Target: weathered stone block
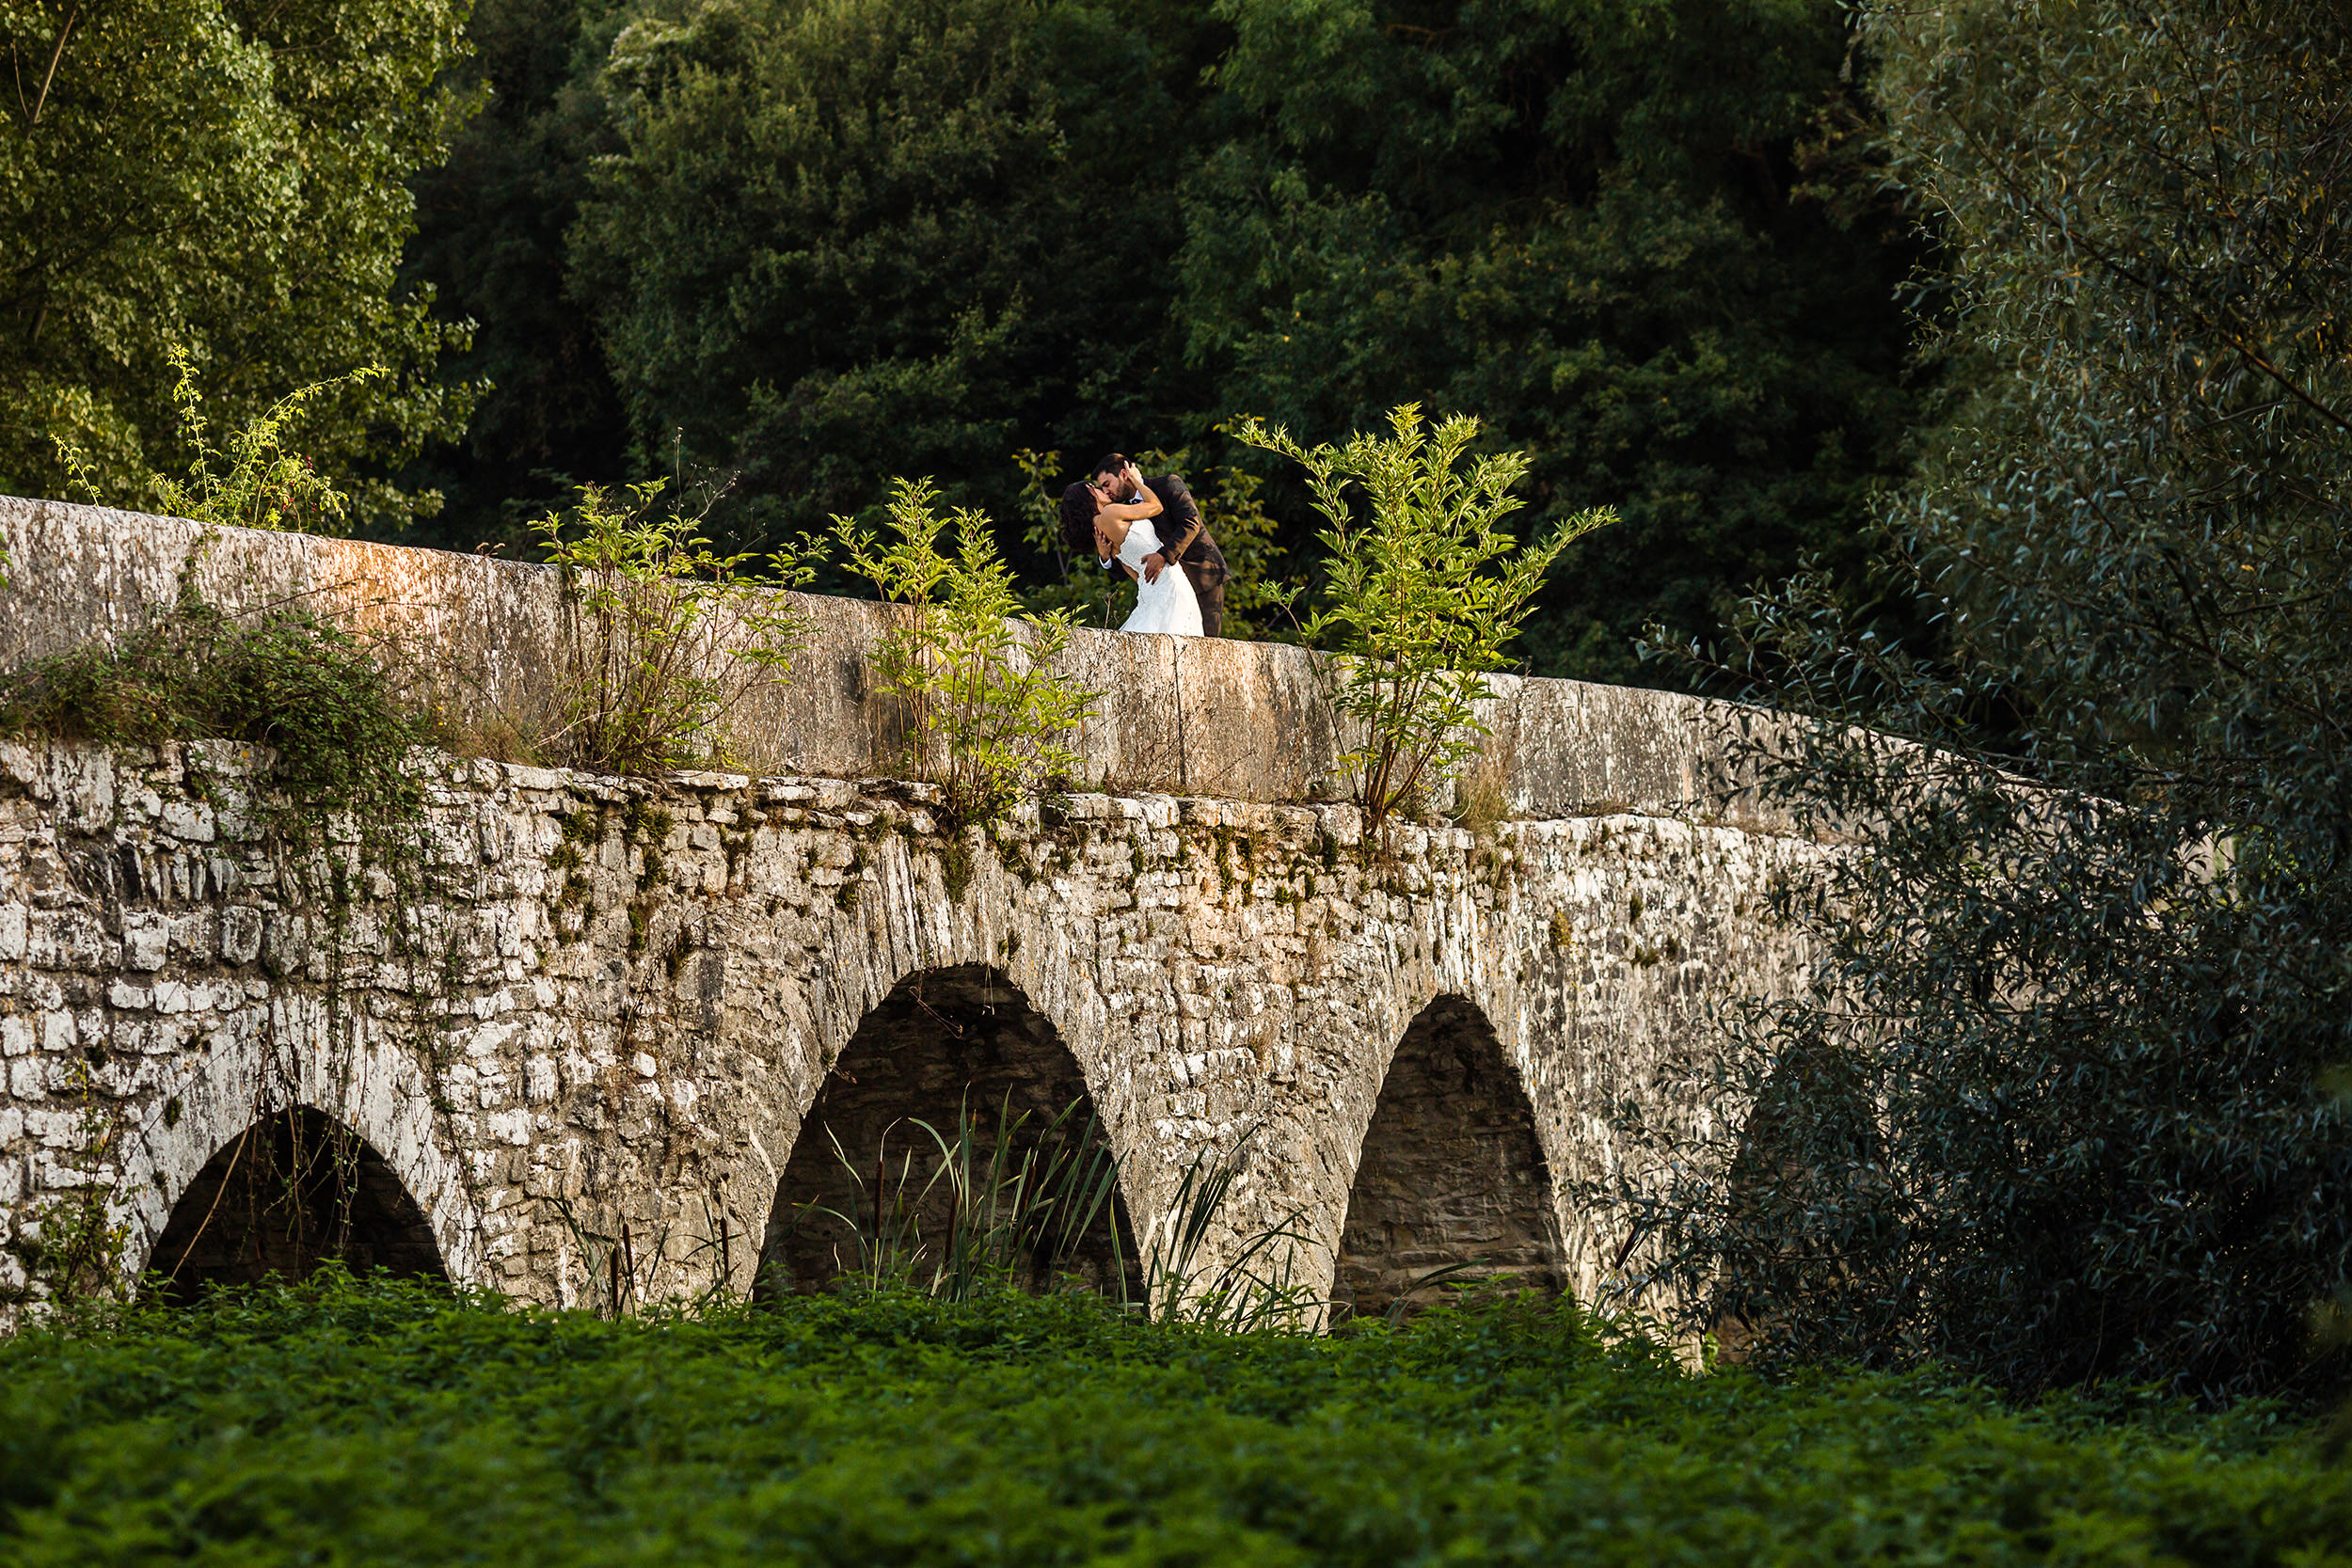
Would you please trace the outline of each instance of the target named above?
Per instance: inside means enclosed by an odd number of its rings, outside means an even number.
[[[126,967],[144,972],[152,972],[162,968],[167,957],[173,924],[170,917],[160,913],[143,912],[125,916],[122,931],[122,960]]]

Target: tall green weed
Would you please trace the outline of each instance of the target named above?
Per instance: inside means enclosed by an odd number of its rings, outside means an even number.
[[[699,531],[703,518],[661,502],[665,481],[631,484],[625,498],[597,485],[583,485],[571,511],[549,513],[534,527],[549,561],[562,570],[566,595],[561,691],[552,729],[537,746],[549,759],[596,772],[643,774],[734,759],[727,721],[761,687],[781,684],[806,630],[806,617],[776,590],[804,587],[815,575],[815,546],[783,547],[765,557],[763,577],[745,572],[751,553],[721,554]]]
[[[966,508],[943,515],[930,481],[893,481],[884,534],[838,515],[833,520],[848,567],[875,584],[901,617],[873,657],[883,684],[905,703],[906,764],[913,774],[944,786],[948,815],[959,823],[984,822],[1003,814],[1021,793],[1076,769],[1080,760],[1068,739],[1091,708],[1095,694],[1050,668],[1069,641],[1075,621],[1068,609],[1039,616],[1025,615],[985,515]],[[956,546],[946,551],[940,542],[952,526]]]
[[[184,477],[153,472],[147,483],[163,513],[208,526],[330,534],[345,531],[351,500],[305,454],[286,450],[285,436],[314,406],[341,391],[388,378],[389,369],[375,364],[296,388],[228,435],[225,447],[215,448],[193,354],[176,343],[165,351],[175,376],[171,398],[180,443],[191,459]],[[72,487],[80,487],[93,504],[102,504],[95,462],[86,450],[53,433],[51,440]]]
[[[1397,813],[1425,808],[1478,752],[1487,728],[1473,706],[1491,693],[1486,676],[1506,666],[1502,650],[1532,612],[1546,574],[1569,543],[1615,520],[1614,511],[1597,506],[1562,518],[1541,538],[1520,548],[1501,524],[1526,502],[1513,493],[1529,467],[1524,452],[1470,456],[1481,427],[1472,416],[1454,415],[1429,430],[1417,404],[1392,409],[1388,437],[1357,433],[1345,445],[1304,449],[1285,431],[1248,420],[1236,429],[1237,439],[1290,458],[1305,468],[1314,501],[1327,525],[1317,535],[1327,552],[1325,605],[1303,628],[1308,639],[1331,648],[1341,658],[1335,705],[1361,727],[1359,741],[1344,757],[1371,832]],[[1359,518],[1351,492],[1362,490],[1370,515]]]

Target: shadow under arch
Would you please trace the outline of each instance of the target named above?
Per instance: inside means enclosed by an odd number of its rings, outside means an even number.
[[[1561,1248],[1550,1175],[1539,1143],[1532,1103],[1484,1014],[1462,996],[1438,997],[1412,1021],[1389,1065],[1351,1185],[1334,1280],[1335,1315],[1377,1316],[1415,1294],[1415,1282],[1440,1269],[1454,1268],[1447,1279],[1476,1281],[1508,1275],[1549,1290],[1559,1289]]]
[[[803,1121],[767,1223],[755,1296],[819,1291],[857,1263],[858,1237],[839,1215],[871,1212],[874,1191],[883,1183],[910,1197],[923,1192],[943,1161],[931,1136],[912,1123],[919,1117],[953,1144],[961,1117],[969,1111],[979,1153],[993,1152],[999,1119],[1017,1122],[1011,1150],[1034,1149],[1045,1129],[1067,1110],[1066,1133],[1090,1125],[1095,1144],[1108,1145],[1079,1063],[1055,1027],[1000,971],[979,964],[924,970],[905,978],[866,1016],[834,1065]],[[1085,1232],[1071,1261],[1080,1283],[1098,1291],[1118,1291],[1122,1269],[1131,1299],[1141,1294],[1136,1245],[1120,1183],[1115,1172],[1108,1204]],[[932,1184],[914,1214],[926,1239],[941,1236],[954,1209],[949,1182]],[[1027,1285],[1057,1283],[1034,1276]]]
[[[1814,1038],[1783,1043],[1757,1087],[1722,1180],[1721,1202],[1704,1209],[1705,1241],[1714,1265],[1709,1289],[1718,1352],[1724,1364],[1743,1363],[1771,1349],[1824,1344],[1830,1355],[1846,1353],[1833,1336],[1808,1332],[1814,1323],[1844,1329],[1912,1296],[1901,1282],[1904,1227],[1890,1210],[1883,1142],[1852,1040]],[[1883,1326],[1899,1333],[1898,1307]]]
[[[445,1281],[449,1275],[431,1225],[392,1167],[365,1139],[338,1120],[310,1106],[299,1106],[260,1117],[216,1151],[180,1196],[151,1254],[148,1267],[162,1299],[178,1305],[192,1301],[208,1286],[249,1283],[272,1275],[297,1279],[331,1258],[357,1271],[382,1268],[396,1275]]]

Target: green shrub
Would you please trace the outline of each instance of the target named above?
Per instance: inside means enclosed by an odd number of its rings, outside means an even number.
[[[404,765],[411,748],[428,739],[423,721],[398,702],[380,662],[348,632],[305,610],[282,607],[246,616],[231,616],[185,589],[178,604],[112,647],[93,645],[32,661],[0,676],[0,735],[49,736],[133,745],[224,737],[270,749],[272,778],[297,807],[352,811],[365,820],[381,824],[414,816],[421,797]]]
[[[845,516],[833,518],[849,567],[872,582],[901,613],[874,659],[884,685],[907,704],[906,759],[911,773],[943,785],[950,816],[959,823],[986,821],[1001,815],[1020,793],[1077,767],[1080,759],[1064,739],[1083,721],[1094,694],[1049,668],[1070,641],[1073,615],[1066,609],[1041,617],[1022,614],[1009,568],[997,554],[987,517],[968,508],[939,515],[937,489],[928,481],[894,480],[887,510],[892,539],[884,539]],[[939,538],[951,523],[957,534],[955,553],[942,552]],[[1027,636],[1013,628],[1017,615]]]
[[[177,345],[167,352],[179,376],[173,401],[194,462],[185,480],[151,476],[167,511],[206,526],[182,575],[178,601],[116,645],[90,644],[0,672],[0,736],[39,736],[144,746],[181,740],[229,739],[269,748],[274,777],[297,807],[352,810],[373,830],[414,816],[421,799],[404,764],[411,748],[434,738],[430,722],[401,701],[382,662],[346,630],[309,611],[282,605],[234,616],[206,602],[193,586],[192,570],[218,526],[326,531],[347,515],[348,499],[281,440],[305,407],[337,388],[382,376],[375,367],[301,388],[278,402],[230,437],[226,453],[213,448],[190,355]],[[98,501],[87,454],[60,437],[52,437],[70,476]]]
[[[1478,750],[1486,730],[1471,705],[1491,693],[1485,675],[1506,667],[1502,649],[1518,632],[1551,563],[1573,539],[1616,519],[1608,508],[1588,509],[1563,519],[1541,540],[1513,554],[1514,540],[1499,524],[1525,503],[1511,493],[1528,467],[1523,453],[1481,456],[1456,470],[1480,431],[1477,420],[1457,414],[1427,432],[1417,404],[1393,409],[1389,438],[1356,434],[1344,447],[1304,450],[1283,431],[1248,420],[1236,430],[1239,439],[1294,459],[1307,469],[1316,506],[1329,525],[1317,534],[1328,553],[1326,603],[1304,628],[1309,640],[1332,648],[1343,659],[1337,706],[1362,726],[1362,739],[1346,756],[1371,832],[1398,811],[1423,808]],[[1347,491],[1359,485],[1372,503],[1369,520],[1359,521]]]
[[[2157,1401],[2070,1399],[2021,1411],[1930,1375],[1814,1375],[1777,1385],[1739,1370],[1692,1378],[1652,1343],[1557,1304],[1522,1297],[1334,1337],[1224,1334],[1135,1320],[1084,1297],[996,1295],[957,1306],[906,1293],[796,1297],[764,1308],[613,1322],[341,1276],[330,1270],[303,1284],[220,1293],[187,1310],[135,1310],[111,1334],[31,1332],[0,1346],[0,1558],[27,1568],[68,1563],[1047,1563],[1390,1565],[1447,1562],[1784,1564],[2020,1562],[2342,1565],[2352,1532],[2352,1472],[2320,1464],[2312,1438],[2260,1407],[2203,1419]]]
[[[568,766],[608,773],[639,774],[731,759],[725,721],[758,687],[780,682],[805,628],[805,619],[775,590],[803,587],[814,575],[814,549],[781,549],[768,556],[766,579],[743,573],[752,554],[719,555],[697,531],[701,520],[658,504],[666,483],[659,481],[631,485],[625,504],[601,486],[584,485],[570,514],[550,513],[535,526],[550,561],[564,571],[566,615],[559,705],[553,728],[539,748]]]

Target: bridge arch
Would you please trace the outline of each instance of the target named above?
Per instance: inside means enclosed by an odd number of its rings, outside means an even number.
[[[217,1158],[248,1132],[305,1112],[359,1141],[424,1223],[440,1275],[461,1283],[477,1277],[481,1254],[480,1212],[455,1158],[425,1069],[395,1040],[373,1034],[366,1022],[336,1029],[324,1001],[291,999],[236,1015],[166,1087],[127,1132],[121,1147],[124,1206],[130,1232],[122,1265],[133,1277],[156,1266],[174,1216]],[[312,1146],[321,1147],[326,1134],[314,1125],[308,1132]]]
[[[776,1183],[760,1255],[758,1293],[815,1291],[857,1267],[879,1209],[906,1215],[927,1242],[924,1268],[933,1267],[955,1210],[953,1177],[932,1180],[944,1162],[939,1146],[919,1120],[953,1145],[965,1117],[972,1123],[976,1166],[984,1172],[1003,1125],[1014,1129],[1005,1149],[1009,1158],[1057,1146],[1067,1157],[1088,1159],[1109,1190],[1064,1267],[1094,1290],[1137,1289],[1136,1244],[1125,1201],[1123,1174],[1110,1160],[1110,1140],[1080,1064],[1054,1024],[1001,970],[978,963],[923,969],[904,977],[864,1017],[824,1077]],[[1047,1261],[1036,1255],[1026,1284],[1049,1285]]]
[[[1817,1291],[1842,1289],[1850,1279],[1858,1254],[1865,1254],[1882,1199],[1883,1134],[1849,1040],[1813,1041],[1775,1060],[1746,1108],[1724,1182],[1719,1257],[1713,1290],[1719,1309],[1711,1327],[1725,1362],[1743,1361],[1786,1324],[1789,1303],[1803,1303]]]
[[[148,1267],[167,1301],[189,1302],[206,1286],[250,1283],[270,1275],[298,1278],[327,1259],[339,1259],[358,1272],[380,1267],[396,1275],[447,1280],[448,1273],[429,1220],[382,1154],[353,1130],[313,1107],[299,1105],[261,1117],[213,1154],[181,1194],[150,1254]]]
[[[1389,1061],[1350,1186],[1334,1278],[1335,1316],[1379,1316],[1403,1300],[1422,1299],[1414,1283],[1438,1270],[1454,1268],[1448,1278],[1475,1280],[1508,1275],[1555,1290],[1561,1282],[1562,1252],[1549,1166],[1545,1158],[1531,1101],[1485,1013],[1460,994],[1446,994],[1432,1001],[1411,1021]]]

